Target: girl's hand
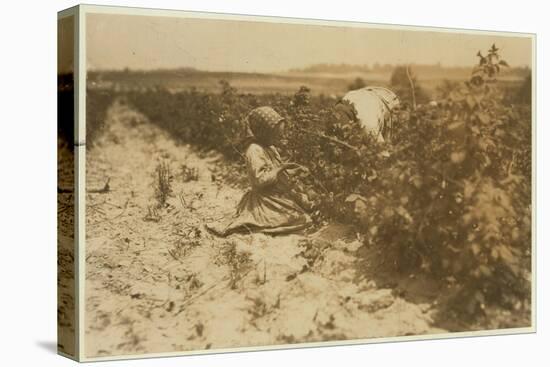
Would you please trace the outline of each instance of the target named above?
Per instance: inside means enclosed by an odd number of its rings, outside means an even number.
[[[289,163],[284,163],[277,167],[274,171],[276,175],[277,176],[278,176],[284,173],[288,174],[291,171],[296,168],[295,164]]]
[[[281,166],[282,170],[295,170],[300,168],[301,166],[296,163],[293,163],[289,162],[287,163],[283,163]]]
[[[291,167],[286,169],[287,173],[291,174],[292,175],[298,173],[303,173],[308,174],[309,172],[309,171],[306,167],[293,163]]]
[[[300,166],[300,168],[301,172],[305,174],[309,174],[310,172],[310,170],[306,167],[304,166]]]

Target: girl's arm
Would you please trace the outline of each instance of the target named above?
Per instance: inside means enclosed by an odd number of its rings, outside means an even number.
[[[253,186],[262,188],[267,187],[276,183],[279,175],[285,169],[285,165],[274,167],[271,161],[267,156],[263,148],[257,145],[251,145],[247,151],[246,155],[247,167],[249,171],[249,176],[251,177]]]
[[[289,167],[287,169],[286,167],[286,172],[291,175],[297,174],[297,173],[301,172],[305,173],[309,173],[309,169],[301,165],[294,163],[289,163]]]
[[[254,187],[266,187],[275,184],[279,177],[279,175],[286,171],[296,170],[301,169],[301,166],[295,163],[284,163],[279,166],[274,167],[271,160],[266,154],[263,148],[257,145],[251,145],[247,151],[246,158],[250,176],[251,176]]]

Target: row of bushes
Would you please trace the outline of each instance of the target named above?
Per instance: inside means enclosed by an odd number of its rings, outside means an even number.
[[[58,76],[57,100],[58,108],[58,137],[71,147],[75,141],[75,105],[74,100],[75,96],[74,89],[74,82],[72,74],[63,74]],[[108,109],[111,105],[113,101],[113,96],[111,92],[103,90],[88,89],[86,101],[86,137],[87,143],[91,146],[104,127]]]
[[[107,117],[108,109],[112,104],[113,100],[113,94],[107,90],[88,88],[86,94],[86,143],[87,147],[92,147],[99,136],[105,127],[105,122]]]
[[[127,100],[155,123],[173,134],[179,141],[222,152],[229,160],[238,161],[243,148],[238,144],[244,133],[243,117],[250,109],[269,104],[288,119],[286,138],[280,144],[284,157],[307,166],[312,173],[298,182],[314,202],[317,213],[323,218],[354,221],[370,245],[381,247],[394,262],[398,271],[422,271],[438,279],[451,279],[458,284],[452,304],[457,312],[482,316],[489,305],[527,309],[530,292],[531,226],[531,121],[529,104],[513,106],[504,102],[504,92],[496,81],[500,69],[506,66],[494,45],[486,55],[479,54],[479,62],[468,81],[443,87],[444,94],[437,104],[407,107],[394,117],[396,130],[391,143],[381,144],[363,133],[355,123],[338,120],[332,108],[335,101],[323,96],[312,97],[305,86],[293,96],[273,95],[243,95],[223,81],[221,94],[203,93],[195,90],[173,93],[163,90],[126,93]]]
[[[57,125],[58,139],[68,146],[72,146],[74,137],[74,86],[73,73],[68,74],[62,74],[58,75],[57,96]]]

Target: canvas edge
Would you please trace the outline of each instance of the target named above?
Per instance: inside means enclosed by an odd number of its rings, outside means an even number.
[[[78,322],[77,341],[77,349],[78,361],[83,361],[85,357],[85,305],[86,245],[86,205],[85,201],[86,197],[86,64],[85,51],[86,49],[85,12],[83,8],[80,4],[77,8],[77,54],[75,57],[75,73],[76,77],[75,84],[76,95],[75,106],[77,113],[77,120],[78,124],[75,128],[75,139],[78,179],[77,188],[78,192],[76,201],[77,205],[76,212],[78,216],[76,231],[77,245],[77,252],[75,258],[77,261],[78,273],[76,279],[76,284],[78,284],[77,299],[77,307],[78,312],[77,317]]]
[[[78,314],[79,318],[78,339],[78,362],[96,362],[114,360],[127,360],[215,354],[327,347],[362,345],[397,342],[443,340],[475,337],[529,334],[537,333],[536,320],[536,199],[536,81],[536,49],[537,33],[490,30],[477,30],[473,29],[379,23],[301,18],[243,14],[191,11],[172,9],[163,9],[85,4],[81,4],[58,13],[74,9],[78,13],[79,33],[74,39],[78,46],[78,60],[75,64],[79,67],[76,79],[85,81],[78,88],[78,103],[74,105],[79,112],[79,131],[78,136],[83,138],[79,143],[79,163],[78,167],[79,176],[78,191],[85,193],[85,154],[86,44],[85,20],[87,14],[109,14],[155,16],[187,17],[202,19],[218,19],[320,25],[388,29],[399,29],[417,31],[428,31],[446,33],[464,33],[478,35],[488,35],[530,38],[532,43],[532,152],[532,249],[531,326],[502,329],[391,337],[305,343],[242,347],[201,350],[123,355],[99,357],[86,357],[84,345],[85,331],[84,325],[85,255],[85,195],[78,195],[78,211],[80,219],[77,225],[79,241],[77,285],[78,283]]]
[[[277,23],[317,25],[385,29],[393,30],[397,28],[406,30],[419,31],[427,31],[445,33],[465,33],[479,35],[511,36],[522,37],[534,37],[536,33],[528,32],[493,30],[485,30],[465,28],[412,25],[392,23],[363,22],[357,21],[328,19],[310,18],[290,17],[280,16],[214,12],[174,9],[166,9],[139,7],[131,7],[112,5],[81,4],[79,7],[89,14],[107,14],[178,17],[183,18],[216,19],[269,22],[270,23]]]
[[[59,20],[69,16],[73,16],[76,15],[78,7],[80,7],[77,5],[72,7],[60,10],[57,13],[57,20]]]
[[[75,29],[72,31],[75,32],[77,17],[77,6],[76,6],[58,11],[56,22],[57,31],[59,31],[59,24],[61,20],[71,17],[74,17]],[[61,356],[75,361],[79,361],[80,357],[77,350],[77,334],[78,330],[75,324],[74,347],[74,351],[73,355],[62,351],[56,346],[56,353]],[[76,59],[74,59],[76,55],[77,38],[75,33],[73,49],[73,70],[76,63]],[[78,287],[76,281],[78,274],[78,268],[75,262],[74,267],[74,273],[75,295]],[[75,237],[73,251],[73,257],[76,252],[77,247],[76,236],[72,235]],[[59,335],[59,328],[56,326],[56,344],[58,343]],[[74,319],[77,321],[78,311],[75,303],[75,314]],[[76,176],[75,174],[74,189],[76,194],[77,187]],[[77,164],[75,157],[74,164],[74,172],[76,172]],[[73,230],[76,234],[76,221],[74,221],[74,226]],[[59,292],[59,288],[56,283],[56,291]],[[74,117],[76,125],[76,111]],[[74,71],[73,71],[73,78],[75,78]],[[58,303],[55,308],[59,307]],[[56,226],[60,226],[58,222]],[[55,302],[59,302],[58,298]],[[58,43],[56,47],[59,47]],[[75,94],[75,100],[76,98],[76,92]],[[76,199],[75,201],[75,207],[76,205]]]
[[[531,280],[531,325],[537,332],[537,268],[537,230],[538,226],[537,219],[537,195],[537,167],[538,161],[537,146],[537,114],[537,74],[538,70],[537,55],[537,35],[533,34],[531,41],[532,56],[531,79],[531,122],[532,126],[531,133],[531,198],[532,202],[531,207],[531,271],[532,275]]]
[[[332,347],[348,347],[360,345],[383,344],[387,343],[421,341],[442,341],[454,339],[461,339],[477,337],[524,335],[536,333],[535,327],[532,326],[528,327],[491,330],[472,332],[461,332],[407,336],[389,337],[335,341],[314,342],[304,343],[272,345],[228,348],[159,353],[153,353],[122,355],[99,357],[85,357],[80,361],[85,362],[97,362],[115,360],[128,360],[158,358],[164,358],[184,356],[205,355],[211,355],[232,353],[272,351],[277,351],[293,349],[304,349]]]

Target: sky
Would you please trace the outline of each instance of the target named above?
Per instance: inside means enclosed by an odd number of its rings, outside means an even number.
[[[502,57],[512,66],[531,66],[531,39],[507,34],[497,36],[429,31],[395,30],[342,26],[287,24],[250,21],[110,14],[88,14],[86,23],[87,63],[89,70],[130,68],[143,70],[188,67],[211,71],[268,72],[283,72],[293,68],[302,68],[319,63],[372,65],[376,62],[382,64],[433,64],[440,63],[445,66],[473,66],[477,60],[475,56],[478,50],[486,50],[494,43],[500,48]]]

